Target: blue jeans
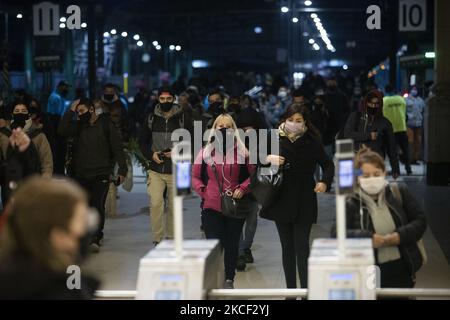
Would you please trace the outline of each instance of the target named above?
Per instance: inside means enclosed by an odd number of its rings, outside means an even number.
[[[257,226],[257,218],[259,210],[259,207],[257,202],[255,200],[254,206],[254,210],[249,214],[245,220],[245,226],[243,231],[241,234],[239,246],[239,255],[243,255],[244,253],[244,249],[248,249],[252,246]]]

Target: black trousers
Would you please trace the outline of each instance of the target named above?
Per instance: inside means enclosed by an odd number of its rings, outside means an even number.
[[[415,284],[413,280],[410,272],[406,264],[402,259],[397,259],[399,260],[390,261],[379,265],[380,269],[381,281],[381,288],[413,288]]]
[[[92,240],[93,242],[101,240],[103,237],[103,231],[105,223],[105,204],[110,182],[109,176],[98,176],[91,178],[76,178],[76,179],[83,189],[87,192],[89,199],[89,205],[97,210],[99,214],[99,225],[97,231],[94,236]]]
[[[409,144],[407,133],[408,132],[399,132],[395,133],[395,138],[397,146],[398,147],[399,147],[402,152],[402,155],[400,156],[400,160],[404,163],[406,171],[409,172],[411,171],[410,157]]]
[[[239,219],[229,218],[214,210],[210,209],[203,209],[201,218],[206,238],[209,239],[219,239],[221,245],[224,251],[224,257],[225,275],[227,280],[234,280],[236,267],[239,251],[239,244],[242,231],[245,220],[243,219]]]
[[[308,259],[310,251],[309,245],[309,241],[312,223],[284,223],[276,222],[276,224],[280,239],[282,248],[282,260],[286,283],[287,288],[297,288],[297,281],[296,274],[298,269],[301,286],[301,288],[307,288],[308,284]]]

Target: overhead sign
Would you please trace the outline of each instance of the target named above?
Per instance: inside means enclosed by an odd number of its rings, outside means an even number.
[[[33,6],[33,34],[36,36],[54,36],[59,35],[60,31],[59,24],[59,5],[48,2],[43,2]]]
[[[426,18],[427,14],[426,7],[426,0],[399,0],[399,31],[407,31],[411,32],[418,31],[426,31]]]
[[[52,55],[54,56],[37,56],[34,58],[35,66],[38,69],[53,69],[60,68],[61,66],[60,60],[60,56],[56,55]]]

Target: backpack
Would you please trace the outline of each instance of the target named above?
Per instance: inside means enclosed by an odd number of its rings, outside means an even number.
[[[399,186],[397,182],[391,182],[390,185],[390,189],[393,194],[393,195],[396,200],[401,206],[403,209],[403,201]],[[428,258],[427,259],[427,254],[423,243],[423,239],[421,239],[417,241],[417,245],[423,260],[422,263],[424,266],[427,262]]]

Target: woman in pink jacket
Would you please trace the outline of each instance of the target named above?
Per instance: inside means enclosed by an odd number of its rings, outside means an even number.
[[[225,280],[224,288],[234,289],[234,279],[239,247],[239,241],[245,219],[239,219],[227,217],[222,214],[221,201],[219,186],[223,187],[223,191],[238,199],[249,193],[250,175],[255,170],[255,166],[248,163],[248,152],[239,136],[235,122],[229,114],[221,114],[214,122],[207,144],[199,153],[194,163],[192,176],[194,189],[202,199],[202,223],[207,239],[219,239],[224,250]],[[218,183],[212,166],[215,166],[219,183]]]

